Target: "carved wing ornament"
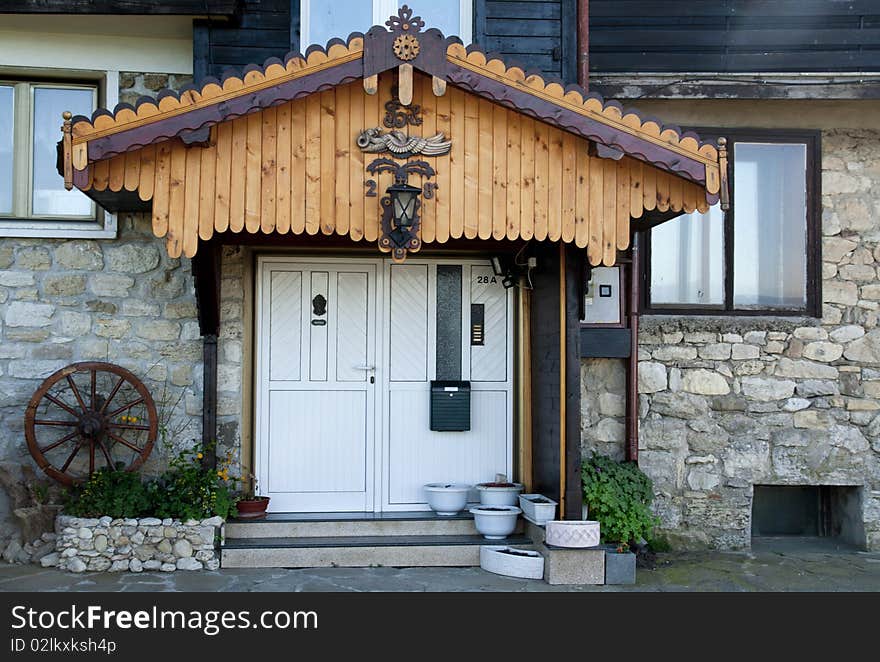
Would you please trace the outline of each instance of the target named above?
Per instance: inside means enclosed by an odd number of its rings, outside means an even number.
[[[371,153],[389,152],[396,157],[405,158],[413,155],[440,156],[449,153],[452,144],[452,140],[446,140],[444,133],[440,132],[430,137],[408,136],[403,132],[395,129],[384,133],[378,128],[370,128],[363,131],[357,138],[357,144],[364,152]]]

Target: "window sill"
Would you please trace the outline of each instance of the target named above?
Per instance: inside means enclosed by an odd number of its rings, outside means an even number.
[[[117,220],[116,215],[105,212],[103,216],[103,222],[97,221],[69,221],[0,219],[0,237],[17,238],[72,239],[115,239],[117,235]]]
[[[702,331],[724,333],[735,333],[753,331],[770,331],[791,332],[797,328],[821,325],[821,319],[803,313],[785,315],[747,315],[741,316],[733,314],[719,315],[684,315],[644,314],[640,316],[640,331],[649,333],[657,331],[664,332],[682,331],[687,332],[695,332]]]

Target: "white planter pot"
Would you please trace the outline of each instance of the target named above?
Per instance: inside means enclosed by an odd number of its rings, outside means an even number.
[[[452,483],[432,483],[424,486],[427,501],[430,508],[439,515],[446,516],[451,516],[456,514],[463,510],[467,503],[468,494],[471,489],[471,485]]]
[[[519,497],[519,506],[523,512],[523,516],[538,525],[544,525],[546,522],[555,518],[557,502],[549,499],[539,494],[521,494]]]
[[[511,549],[510,547],[485,545],[480,547],[480,564],[482,569],[496,574],[519,578],[534,579],[542,579],[544,570],[544,557],[536,551]]]
[[[516,506],[518,494],[523,491],[523,486],[517,483],[513,483],[509,486],[499,487],[484,483],[476,486],[480,496],[481,505],[501,505]]]
[[[514,506],[492,505],[487,506],[482,505],[470,508],[470,513],[474,515],[476,530],[486,538],[492,540],[502,540],[515,531],[518,516],[522,511]]]
[[[547,521],[546,526],[545,542],[549,545],[572,548],[583,548],[599,546],[600,530],[599,522],[593,521]]]

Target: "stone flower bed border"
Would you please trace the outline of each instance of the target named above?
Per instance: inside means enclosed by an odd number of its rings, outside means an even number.
[[[217,570],[220,564],[217,544],[224,521],[219,517],[184,521],[149,517],[140,519],[86,518],[59,515],[55,521],[55,551],[40,558],[39,562],[44,567],[52,567],[78,573],[87,571],[110,572],[156,570],[167,572],[178,570]]]

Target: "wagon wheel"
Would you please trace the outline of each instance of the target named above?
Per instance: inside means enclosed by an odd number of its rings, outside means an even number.
[[[151,452],[157,434],[158,418],[152,397],[141,381],[130,372],[113,364],[101,362],[79,362],[61,369],[46,379],[32,396],[25,414],[25,434],[29,451],[43,471],[59,482],[70,485],[83,481],[101,467],[121,467],[130,472],[141,466]]]

